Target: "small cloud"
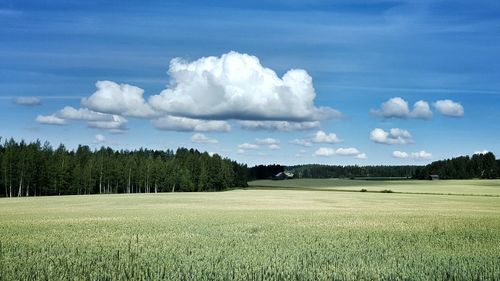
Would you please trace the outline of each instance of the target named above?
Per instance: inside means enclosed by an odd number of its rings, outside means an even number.
[[[250,150],[254,150],[259,149],[259,146],[254,144],[248,143],[244,143],[239,145],[238,146],[239,149]]]
[[[478,150],[480,151],[475,151],[474,154],[486,154],[490,152],[487,150]]]
[[[223,132],[227,132],[231,130],[230,126],[227,122],[223,121],[204,120],[187,118],[183,117],[166,116],[158,119],[152,120],[153,126],[160,130],[183,131],[207,132],[216,131]]]
[[[413,106],[413,110],[411,112],[407,101],[400,97],[394,97],[382,103],[379,109],[372,109],[371,112],[372,114],[386,118],[408,118],[427,119],[427,120],[432,118],[432,112],[427,102],[422,100],[416,102]]]
[[[409,157],[409,154],[407,152],[397,151],[393,151],[392,156],[393,154],[393,157],[397,158],[404,159]]]
[[[462,105],[460,103],[452,101],[452,100],[447,99],[445,100],[440,100],[436,101],[433,105],[442,115],[450,117],[462,117],[464,114],[464,109]]]
[[[409,158],[417,160],[427,160],[432,158],[432,154],[427,152],[423,150],[417,152],[413,152],[410,154],[406,152],[400,151],[393,151],[392,156],[396,158],[403,159],[409,159]]]
[[[143,98],[144,90],[138,87],[126,84],[118,84],[112,81],[97,81],[96,84],[97,91],[93,93],[90,97],[81,99],[82,105],[94,111],[103,113],[114,114],[133,117],[145,118],[157,116],[157,114]]]
[[[47,116],[37,116],[36,121],[42,124],[62,125],[67,124],[67,120],[86,121],[89,128],[105,129],[114,132],[118,131],[123,132],[127,130],[125,125],[128,121],[123,117],[119,115],[114,115],[101,113],[89,110],[90,109],[82,108],[77,109],[67,106],[62,109],[58,111],[54,114]]]
[[[116,115],[112,115],[112,119],[110,120],[96,121],[91,121],[87,122],[88,127],[91,128],[102,129],[114,131],[125,131],[127,130],[125,126],[128,121],[123,117]]]
[[[267,138],[263,139],[256,139],[256,143],[258,144],[265,145],[279,145],[280,143],[280,141],[276,139],[272,138]]]
[[[415,103],[413,107],[413,111],[410,113],[410,117],[421,119],[426,119],[428,120],[432,118],[433,114],[428,103],[428,102],[421,100]]]
[[[360,154],[361,154],[358,149],[350,147],[351,148],[338,148],[335,152],[337,153],[335,154],[346,156],[356,156]]]
[[[37,106],[41,105],[41,101],[40,98],[36,97],[19,97],[15,99],[15,103],[19,105],[28,106]]]
[[[355,158],[360,159],[367,159],[368,158],[366,154],[367,153],[361,153],[356,156],[355,157]]]
[[[47,125],[65,125],[67,124],[66,120],[58,117],[54,115],[38,115],[36,118],[36,122]]]
[[[263,139],[256,139],[256,143],[259,145],[267,145],[269,149],[273,150],[277,150],[280,149],[280,141],[276,139],[272,138],[267,138]]]
[[[272,150],[276,150],[280,149],[280,145],[276,144],[272,144],[267,147],[270,147],[268,148]]]
[[[244,154],[246,151],[243,149],[238,149],[237,152],[239,154]]]
[[[114,121],[118,115],[114,115],[101,113],[90,110],[86,108],[82,108],[76,109],[70,106],[67,106],[55,113],[56,117],[57,116],[64,119],[76,120],[89,121]]]
[[[95,139],[94,143],[98,144],[103,143],[107,140],[106,139],[105,136],[101,134],[97,134],[96,136],[95,134]]]
[[[295,139],[289,142],[292,144],[299,145],[301,146],[308,147],[312,146],[312,143],[310,141],[303,139]]]
[[[423,150],[418,152],[413,152],[411,155],[412,158],[418,160],[426,160],[432,158],[432,154],[427,152]]]
[[[316,156],[323,157],[327,157],[335,155],[335,150],[331,148],[320,147],[320,148],[315,151],[314,155]]]
[[[336,155],[345,156],[352,156],[359,159],[366,159],[367,157],[365,153],[361,153],[358,149],[352,147],[346,148],[341,148],[335,149],[331,148],[321,147],[315,151],[314,156],[324,157],[328,157]]]
[[[214,139],[215,138],[210,138],[205,135],[201,133],[196,133],[191,137],[191,141],[195,143],[208,143],[213,144],[218,143],[218,140]]]
[[[320,127],[320,121],[299,122],[279,121],[240,121],[239,124],[243,129],[252,130],[256,130],[279,131],[301,131],[314,129]]]
[[[393,128],[388,132],[380,128],[376,128],[370,132],[370,138],[371,140],[377,143],[394,145],[397,144],[406,144],[413,143],[412,137],[409,131],[403,129],[397,128]]]
[[[342,141],[337,137],[338,136],[334,133],[330,133],[328,134],[321,130],[317,132],[316,133],[313,138],[312,141],[318,143],[338,143]]]

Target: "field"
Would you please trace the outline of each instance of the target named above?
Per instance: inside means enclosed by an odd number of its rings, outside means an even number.
[[[251,188],[215,193],[184,193],[76,196],[0,199],[0,280],[364,280],[500,280],[500,202],[498,181],[385,182],[375,181],[348,181],[330,180],[300,181],[254,181]],[[364,187],[370,192],[346,192],[341,189],[356,190]],[[385,189],[406,193],[389,193],[371,192]]]
[[[451,195],[472,195],[495,196],[500,196],[500,180],[441,180],[436,181],[414,180],[357,180],[335,179],[295,179],[291,180],[280,181],[268,180],[262,180],[250,182],[250,186],[263,189],[278,188],[310,190],[335,190],[359,191],[363,189],[374,192],[389,190],[400,193],[442,194]]]

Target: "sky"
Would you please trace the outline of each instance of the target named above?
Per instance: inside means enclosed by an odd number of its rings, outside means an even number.
[[[109,146],[115,149],[173,149],[187,147],[219,154],[249,165],[274,163],[288,165],[312,163],[339,165],[422,165],[437,160],[488,151],[500,156],[500,1],[371,1],[365,0],[341,1],[260,1],[46,1],[0,0],[0,137],[7,138],[49,141],[54,147],[62,143],[71,149],[83,144],[95,148]]]

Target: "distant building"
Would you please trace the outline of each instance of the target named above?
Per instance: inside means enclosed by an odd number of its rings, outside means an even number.
[[[294,177],[294,174],[289,172],[281,172],[277,174],[271,179],[275,180],[279,180],[290,179]]]
[[[439,180],[440,179],[439,175],[429,175],[429,180]]]

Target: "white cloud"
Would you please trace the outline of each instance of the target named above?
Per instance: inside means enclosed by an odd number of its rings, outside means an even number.
[[[292,144],[299,145],[301,146],[308,147],[312,146],[312,143],[310,141],[303,139],[295,139],[289,142]]]
[[[246,151],[243,149],[238,149],[237,152],[239,154],[244,154]]]
[[[386,118],[409,118],[428,119],[432,118],[432,112],[427,102],[422,100],[416,102],[413,107],[411,112],[407,101],[400,97],[394,97],[381,104],[380,109],[372,110],[370,111],[374,114]]]
[[[428,102],[421,100],[415,103],[413,107],[413,111],[410,113],[410,117],[422,119],[431,119],[433,115],[433,114],[428,103]]]
[[[394,97],[396,98],[392,98],[387,101],[382,103],[381,106],[380,110],[375,111],[382,116],[387,118],[394,117],[400,118],[404,118],[408,117],[410,110],[409,112],[408,102],[403,99],[399,97]]]
[[[432,158],[432,154],[427,152],[423,150],[417,152],[413,152],[410,154],[406,152],[400,151],[393,151],[392,156],[396,158],[405,159],[412,158],[410,159],[421,160],[427,160]]]
[[[138,87],[126,84],[118,84],[112,81],[98,81],[96,83],[97,91],[93,93],[90,97],[82,99],[82,105],[92,110],[97,112],[143,118],[155,116],[157,115],[143,98],[144,90]]]
[[[389,144],[393,145],[396,144],[406,144],[413,143],[412,137],[410,133],[406,130],[398,128],[393,128],[388,132],[380,128],[376,128],[370,132],[370,139],[376,143]]]
[[[101,134],[97,134],[96,136],[95,134],[95,139],[94,143],[98,144],[100,143],[104,143],[106,141],[106,137],[105,136]]]
[[[321,147],[317,149],[314,154],[316,156],[323,157],[327,157],[335,155],[335,150],[331,148],[330,148]]]
[[[259,146],[255,144],[248,143],[244,143],[239,145],[238,146],[239,149],[248,150],[255,150],[259,148]]]
[[[279,145],[280,143],[280,141],[276,139],[272,138],[267,138],[263,139],[256,139],[256,143],[258,144],[267,145]]]
[[[339,148],[335,150],[336,154],[346,156],[356,156],[360,154],[361,154],[358,149],[350,147],[351,148]]]
[[[39,115],[36,119],[36,121],[43,124],[62,125],[67,124],[67,120],[73,120],[86,121],[89,128],[107,129],[113,132],[120,133],[127,131],[125,125],[128,121],[124,117],[117,115],[106,114],[95,112],[85,108],[76,109],[72,107],[67,106],[53,114],[48,116],[43,116]]]
[[[358,149],[352,147],[346,148],[340,148],[336,149],[323,147],[320,147],[315,151],[314,156],[324,157],[328,157],[336,155],[347,156],[352,156],[359,159],[366,159],[367,157],[365,153],[361,153]]]
[[[338,143],[342,141],[337,137],[338,136],[334,133],[330,133],[328,134],[321,130],[317,132],[316,132],[312,140],[313,142],[320,143]]]
[[[280,141],[276,139],[272,138],[267,138],[263,139],[256,139],[256,143],[259,145],[267,145],[269,149],[273,150],[277,150],[280,149]]]
[[[452,117],[462,117],[464,114],[464,109],[462,105],[461,104],[448,99],[444,100],[440,100],[436,101],[433,105],[442,115]]]
[[[88,121],[112,121],[115,119],[113,115],[100,113],[92,111],[86,108],[82,108],[76,109],[72,107],[68,106],[67,106],[60,110],[55,115],[63,119],[79,120]]]
[[[243,129],[256,130],[261,130],[276,131],[274,130],[283,131],[298,131],[314,129],[320,127],[320,122],[318,121],[299,122],[277,121],[240,121],[239,123]]]
[[[41,101],[40,98],[34,97],[19,97],[15,99],[15,103],[19,105],[28,106],[36,106],[41,105]]]
[[[272,144],[267,147],[270,147],[268,148],[272,150],[276,150],[280,149],[280,145],[276,144]]]
[[[41,124],[52,125],[67,125],[66,120],[65,120],[54,115],[45,115],[47,116],[42,115],[38,115],[36,118],[36,121]]]
[[[191,137],[191,141],[197,143],[208,143],[213,144],[218,143],[218,140],[214,139],[215,138],[210,138],[205,135],[201,133],[196,133]]]
[[[417,160],[426,160],[432,158],[432,154],[427,152],[423,150],[422,151],[416,152],[411,153],[411,157]]]
[[[356,154],[355,158],[362,159],[367,159],[368,158],[366,154],[367,153],[361,153],[357,155]]]
[[[110,130],[116,132],[124,132],[126,129],[125,124],[127,123],[127,119],[121,116],[115,115],[111,115],[111,120],[97,121],[91,121],[87,122],[88,127],[93,128]]]
[[[230,126],[227,122],[223,121],[203,120],[180,117],[167,116],[152,120],[152,122],[155,128],[162,130],[187,131],[205,132],[214,131],[227,132],[231,130]]]
[[[409,154],[407,152],[397,151],[393,151],[393,154],[392,152],[393,157],[398,158],[404,159],[409,157]]]
[[[480,151],[475,151],[474,154],[486,154],[490,152],[487,150],[478,150]]]
[[[230,52],[219,57],[204,57],[192,62],[187,62],[177,58],[171,60],[168,73],[171,79],[170,85],[158,95],[150,96],[149,102],[153,108],[167,113],[171,115],[202,119],[212,119],[225,120],[230,119],[244,120],[311,121],[340,117],[340,111],[327,107],[315,107],[314,102],[316,95],[313,85],[312,79],[306,71],[301,69],[292,69],[285,73],[281,78],[271,69],[263,67],[257,57],[235,52]]]

